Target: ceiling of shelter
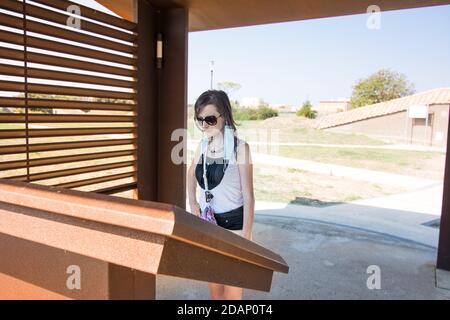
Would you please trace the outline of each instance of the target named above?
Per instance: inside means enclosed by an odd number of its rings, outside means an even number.
[[[371,0],[251,0],[229,0],[225,1],[213,0],[144,0],[159,7],[187,7],[189,11],[189,31],[200,31],[236,27],[319,18],[365,13],[370,5],[375,3]],[[383,11],[450,4],[450,0],[377,0],[376,4]],[[135,0],[95,0],[99,3],[127,20],[133,21]]]

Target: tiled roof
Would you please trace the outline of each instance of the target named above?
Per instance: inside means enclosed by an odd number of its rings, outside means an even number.
[[[374,117],[385,115],[407,110],[408,106],[416,105],[431,104],[450,103],[450,88],[439,88],[427,91],[408,96],[358,108],[352,109],[348,111],[331,114],[323,117],[317,120],[316,128],[321,129],[337,126]]]

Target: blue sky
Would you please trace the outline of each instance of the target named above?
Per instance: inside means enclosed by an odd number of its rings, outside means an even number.
[[[381,12],[380,29],[370,29],[365,25],[370,14],[365,14],[236,28],[189,33],[188,102],[192,104],[202,92],[210,87],[209,60],[215,60],[214,82],[231,81],[238,83],[243,87],[233,95],[232,99],[239,99],[243,97],[259,97],[272,104],[285,103],[297,106],[309,98],[313,103],[324,100],[350,97],[352,88],[357,80],[383,68],[388,68],[403,73],[415,86],[417,92],[450,85],[450,5],[424,8]],[[85,0],[77,0],[84,3],[92,2]]]
[[[215,60],[215,81],[231,81],[241,83],[242,87],[233,97],[258,96],[270,103],[286,103],[296,106],[309,98],[312,102],[351,96],[352,87],[359,78],[364,77],[382,68],[389,68],[402,73],[414,84],[418,92],[439,87],[450,86],[450,5],[426,8],[381,12],[380,29],[375,30],[367,28],[366,22],[370,15],[366,14],[255,26],[190,33],[189,40],[189,102],[193,102],[198,95],[210,86],[209,60]]]

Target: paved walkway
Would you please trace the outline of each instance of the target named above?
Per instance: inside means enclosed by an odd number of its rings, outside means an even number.
[[[266,154],[252,152],[252,159],[255,164],[262,164],[293,168],[294,168],[311,172],[344,177],[351,179],[387,185],[399,186],[409,190],[427,187],[435,185],[439,181],[434,180],[397,174],[364,169],[332,164],[324,163],[308,160],[304,160]],[[198,144],[198,143],[188,139],[188,144],[187,148],[194,151]]]
[[[289,274],[274,274],[271,291],[269,293],[245,289],[243,299],[254,299],[450,299],[450,291],[435,288],[435,273],[436,249],[432,247],[385,234],[333,223],[319,221],[317,216],[314,220],[301,218],[305,208],[298,206],[256,212],[253,234],[254,241],[280,254],[290,266]],[[157,299],[209,299],[208,283],[165,276],[157,276]],[[380,269],[380,289],[368,289],[367,284],[369,275],[367,271],[370,265]]]
[[[371,182],[383,175],[383,179],[379,183],[397,183],[392,179],[399,179],[403,185],[411,183],[408,192],[389,196],[355,201],[326,207],[316,207],[293,204],[260,201],[256,201],[254,230],[253,237],[254,241],[280,254],[290,266],[289,275],[275,274],[271,292],[267,293],[250,290],[244,290],[244,299],[450,299],[450,291],[435,288],[435,266],[439,233],[439,229],[426,225],[437,220],[441,214],[443,182],[358,169],[333,166],[339,174],[357,179],[353,175],[358,173]],[[157,281],[157,299],[210,299],[206,283],[165,277],[159,277]],[[303,171],[308,163],[279,157],[266,157],[253,154],[255,162],[288,166],[300,166]],[[367,268],[374,265],[381,269],[381,289],[371,290],[367,288]],[[309,163],[308,170],[320,170],[325,164],[318,163]],[[186,290],[179,290],[180,286]]]
[[[274,142],[246,141],[251,145],[268,145],[291,146],[307,146],[328,147],[335,148],[368,149],[379,149],[396,150],[419,151],[426,151],[446,153],[446,147],[427,146],[423,145],[397,144],[373,145],[367,145],[345,144],[334,144],[312,143],[284,142]]]

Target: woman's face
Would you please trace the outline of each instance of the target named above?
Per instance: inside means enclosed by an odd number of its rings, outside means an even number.
[[[204,119],[209,116],[215,116],[218,122],[214,125],[210,125],[206,123],[206,121],[200,122],[202,121],[197,121],[198,126],[202,129],[208,137],[215,136],[221,133],[223,128],[224,128],[225,120],[223,116],[218,111],[215,105],[211,104],[209,104],[202,108],[197,117]]]

